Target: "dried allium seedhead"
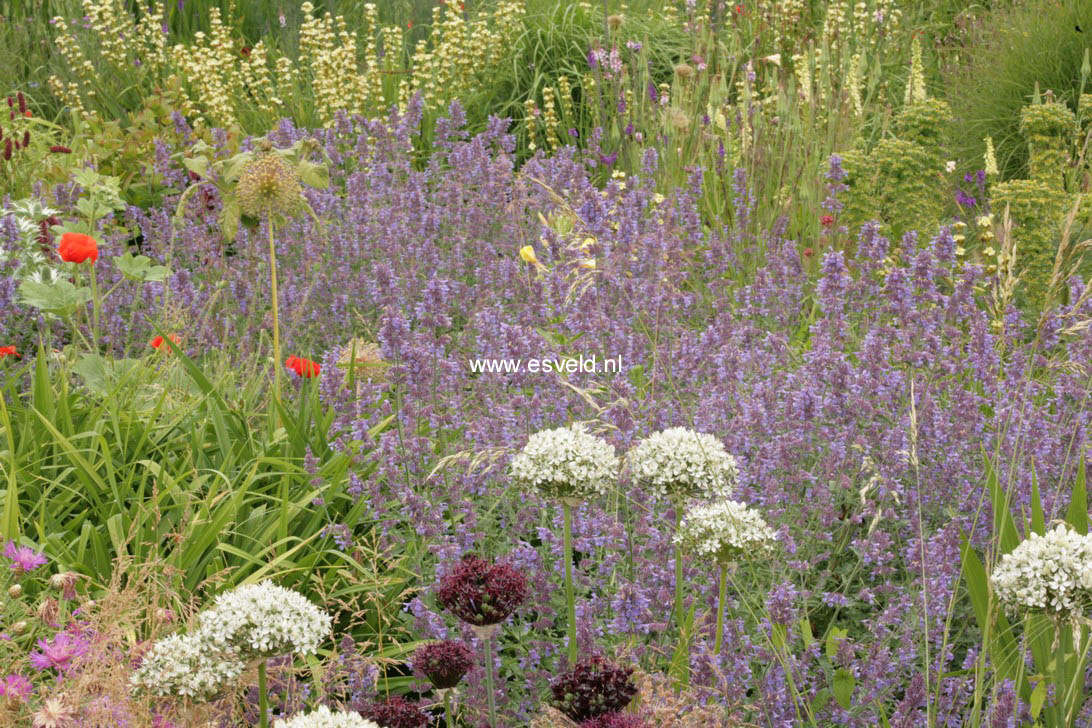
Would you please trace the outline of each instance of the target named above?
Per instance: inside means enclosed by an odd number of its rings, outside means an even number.
[[[283,158],[275,152],[265,152],[246,165],[240,176],[237,187],[237,194],[240,211],[245,215],[257,217],[266,212],[289,215],[298,211],[305,202],[298,177]]]
[[[690,79],[694,74],[694,68],[690,65],[686,63],[681,63],[674,66],[674,71],[683,81]]]
[[[447,640],[427,644],[418,649],[414,654],[412,663],[415,671],[427,677],[434,687],[441,690],[454,688],[474,664],[474,656],[470,649],[462,642]]]
[[[511,566],[504,564],[491,564],[476,556],[466,555],[454,569],[441,579],[436,588],[437,599],[441,606],[471,625],[484,626],[500,623],[516,610],[526,599],[528,591],[527,581],[523,574]]]
[[[383,728],[423,728],[429,721],[428,717],[418,708],[401,697],[392,697],[387,699],[370,704],[360,711],[362,716],[377,723]]]
[[[624,21],[624,16],[620,14],[612,14],[607,17],[607,23],[610,29],[615,30],[619,29],[622,25]]]
[[[634,669],[614,665],[601,656],[595,655],[580,661],[571,669],[551,681],[552,704],[572,719],[579,722],[617,712],[625,708],[637,692],[637,687],[631,678]]]

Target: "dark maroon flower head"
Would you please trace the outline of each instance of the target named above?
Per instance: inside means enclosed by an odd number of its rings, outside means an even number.
[[[631,679],[633,669],[612,664],[601,656],[595,655],[580,661],[571,669],[551,681],[552,704],[571,719],[580,722],[618,712],[625,708],[637,692],[637,688]]]
[[[27,110],[27,106],[24,94],[20,91],[17,95],[19,112],[24,115]]]
[[[73,151],[71,149],[65,146],[61,145],[52,145],[49,150],[53,153],[69,154]]]
[[[527,579],[518,570],[508,564],[492,564],[476,556],[469,555],[464,557],[454,569],[441,579],[436,588],[436,593],[439,604],[462,620],[472,625],[483,626],[500,623],[516,610],[528,597]]]
[[[580,723],[580,728],[647,728],[647,723],[639,715],[617,712],[603,715]]]
[[[449,689],[455,687],[474,664],[474,653],[462,642],[448,640],[426,644],[415,651],[412,662],[415,671],[425,676],[438,689]]]
[[[381,728],[423,728],[429,721],[428,716],[411,703],[400,697],[393,697],[366,705],[360,713],[363,717],[378,723]]]

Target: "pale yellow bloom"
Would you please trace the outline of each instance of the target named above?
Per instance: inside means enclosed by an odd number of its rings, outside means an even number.
[[[596,244],[597,240],[593,237],[586,237],[580,245],[580,249],[584,250]]]
[[[585,260],[580,263],[580,267],[589,270],[596,270],[596,258],[591,258]]]
[[[535,253],[533,246],[529,245],[525,245],[519,251],[519,256],[524,262],[535,265],[541,265]]]

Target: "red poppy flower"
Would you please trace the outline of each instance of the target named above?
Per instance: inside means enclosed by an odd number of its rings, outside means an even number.
[[[157,334],[148,344],[153,348],[159,350],[164,344],[164,337]],[[177,346],[180,345],[180,338],[178,334],[170,334],[168,338]]]
[[[12,356],[16,358],[20,358],[20,355],[18,354],[14,345],[8,346],[0,347],[0,360],[8,356]]]
[[[411,20],[407,21],[407,27],[408,29],[412,29],[413,27],[413,22],[414,21]]]
[[[821,218],[821,223],[824,227],[828,227],[834,224],[835,218],[831,215],[823,215]]]
[[[32,112],[28,110],[24,112],[24,117],[27,118],[32,118]]]
[[[320,372],[320,365],[313,361],[305,358],[292,356],[286,359],[285,366],[293,371],[300,377],[309,378],[317,376]]]
[[[89,259],[94,263],[98,260],[98,248],[96,240],[87,234],[68,232],[63,235],[58,249],[62,260],[66,262],[81,263]]]

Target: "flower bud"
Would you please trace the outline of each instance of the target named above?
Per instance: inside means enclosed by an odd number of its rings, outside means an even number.
[[[24,620],[20,620],[12,625],[12,631],[17,635],[22,635],[27,631],[28,627],[28,623]]]
[[[14,599],[18,599],[22,594],[23,590],[21,584],[13,584],[8,590],[8,594],[10,598]]]
[[[54,145],[50,147],[50,152],[53,153],[69,154],[73,151],[71,149],[65,146],[61,145]]]
[[[22,143],[22,147],[25,149],[29,146],[30,136],[30,130],[25,131]]]
[[[81,576],[75,572],[67,571],[55,574],[50,579],[50,585],[55,589],[63,592],[62,597],[67,600],[71,600],[75,599],[75,585]]]
[[[21,91],[17,93],[18,105],[20,114],[25,114],[27,110],[26,100],[24,95]]]

